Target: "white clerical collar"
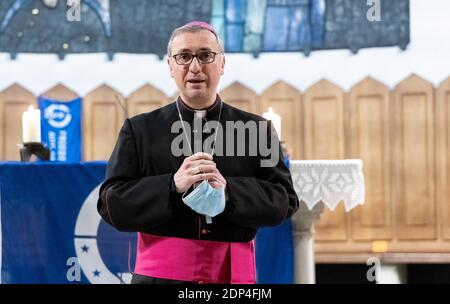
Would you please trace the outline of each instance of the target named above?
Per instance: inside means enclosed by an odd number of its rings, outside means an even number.
[[[206,116],[207,112],[207,110],[194,110],[194,116],[197,118],[204,118]]]

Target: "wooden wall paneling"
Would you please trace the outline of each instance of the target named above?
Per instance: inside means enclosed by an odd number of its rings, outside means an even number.
[[[233,106],[242,110],[256,114],[260,114],[258,107],[258,97],[255,92],[250,89],[239,82],[235,82],[220,92],[219,94],[223,100],[225,102]]]
[[[14,84],[0,92],[0,160],[4,160],[15,161],[20,160],[20,149],[18,145],[22,144],[22,113],[28,110],[28,109],[31,104],[36,110],[38,108],[36,98],[31,92],[18,84]]]
[[[127,105],[128,117],[132,117],[141,113],[150,112],[163,106],[167,104],[167,98],[165,94],[160,90],[149,84],[146,84],[131,94],[127,99]]]
[[[306,91],[303,97],[297,89],[282,81],[276,83],[259,96],[245,85],[237,82],[224,89],[220,94],[224,101],[249,112],[261,114],[271,106],[283,119],[282,138],[293,151],[292,159],[330,159],[359,158],[363,160],[366,186],[366,202],[349,213],[345,212],[341,203],[335,211],[325,210],[315,227],[316,251],[329,256],[347,254],[369,254],[374,247],[373,241],[386,240],[387,254],[412,253],[437,254],[450,253],[450,77],[435,90],[430,83],[416,75],[412,75],[400,83],[391,91],[383,84],[367,76],[346,94],[337,86],[326,80],[319,81]],[[83,98],[83,160],[108,160],[125,117],[125,111],[116,100],[125,101],[122,95],[107,85],[102,85]],[[18,144],[22,144],[22,114],[31,105],[37,107],[36,97],[20,85],[15,84],[0,92],[0,160],[20,160]],[[130,117],[140,113],[147,112],[172,102],[179,96],[177,91],[171,98],[148,83],[137,90],[126,99],[126,108]],[[69,101],[77,97],[76,93],[62,84],[58,84],[41,94],[51,99]]]
[[[98,160],[108,160],[116,143],[118,134],[123,124],[125,117],[125,110],[116,99],[124,100],[123,96],[118,92],[112,88],[106,85],[102,85],[88,94],[83,100],[83,155],[85,161]]]
[[[390,104],[388,87],[369,76],[351,88],[349,95],[350,125],[350,149],[349,158],[362,159],[366,191],[365,204],[354,209],[351,213],[352,237],[356,240],[371,240],[390,239],[392,235],[392,219],[390,185],[390,139],[389,122]]]
[[[71,101],[77,98],[79,96],[74,91],[62,84],[57,84],[43,93],[41,95],[47,98],[58,101]]]
[[[295,88],[284,82],[278,81],[262,93],[260,97],[260,101],[262,109],[259,110],[262,112],[266,112],[270,106],[274,111],[282,117],[281,136],[281,141],[284,141],[287,147],[292,150],[291,159],[300,159],[302,155],[300,143],[301,139],[301,119],[302,115],[301,96],[300,92]]]
[[[341,88],[326,80],[320,80],[306,91],[303,98],[304,102],[304,132],[303,143],[305,154],[305,159],[345,159],[344,124],[344,93]],[[349,238],[348,229],[348,219],[343,204],[339,204],[335,211],[325,210],[320,219],[315,225],[316,231],[315,237],[317,241],[345,241]]]
[[[393,105],[393,122],[394,126],[393,139],[393,151],[394,159],[393,166],[392,188],[394,201],[396,228],[396,236],[401,240],[422,240],[433,239],[437,238],[436,219],[434,144],[434,113],[433,88],[430,83],[416,75],[412,75],[395,86],[395,99]]]
[[[444,239],[449,240],[450,238],[450,77],[441,83],[437,91],[436,108],[436,166],[437,186],[436,190],[439,210],[438,215],[439,225]]]

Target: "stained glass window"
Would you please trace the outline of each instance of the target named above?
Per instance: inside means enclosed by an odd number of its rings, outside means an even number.
[[[54,7],[49,7],[50,2],[38,0],[1,0],[0,5],[0,52],[8,52],[13,55],[20,52],[35,53],[56,53],[62,58],[67,53],[83,53],[106,52],[111,56],[116,52],[131,53],[155,53],[162,59],[166,52],[166,45],[172,30],[190,21],[195,20],[210,22],[222,38],[227,52],[247,52],[256,55],[262,52],[302,52],[307,54],[313,50],[347,48],[355,52],[364,47],[399,46],[404,50],[409,42],[409,0],[381,1],[382,22],[370,22],[366,16],[369,7],[366,0],[167,0],[84,0],[80,22],[69,22],[66,18],[67,10],[66,1],[56,1]]]

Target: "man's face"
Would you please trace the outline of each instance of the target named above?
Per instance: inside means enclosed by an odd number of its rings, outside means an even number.
[[[182,99],[193,104],[197,104],[201,105],[216,98],[217,86],[221,76],[224,72],[225,59],[223,54],[217,54],[214,61],[208,64],[201,63],[195,57],[189,65],[178,65],[173,57],[168,57],[168,62],[170,69],[171,76],[174,78]],[[219,46],[213,33],[207,30],[200,30],[202,31],[192,33],[188,32],[177,35],[172,42],[171,55],[186,53],[196,54],[201,51],[211,51],[219,53]]]

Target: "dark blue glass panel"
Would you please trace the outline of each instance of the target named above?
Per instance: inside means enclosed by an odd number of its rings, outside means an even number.
[[[290,17],[289,38],[287,46],[288,50],[301,50],[303,49],[310,50],[311,40],[311,30],[309,16],[309,6],[299,6],[301,7],[294,8],[290,10]]]
[[[247,4],[246,25],[246,34],[252,33],[253,34],[262,34],[264,29],[264,25],[266,6],[266,0],[248,0]]]
[[[264,51],[281,51],[286,50],[288,40],[289,20],[289,8],[285,7],[268,7],[266,13],[266,23],[264,37]]]
[[[325,28],[325,20],[326,0],[311,0],[311,33],[312,47],[317,48],[322,47],[323,43],[324,34]]]
[[[267,3],[269,5],[282,5],[286,6],[287,5],[291,6],[296,5],[309,5],[309,1],[311,0],[268,0]]]
[[[245,21],[246,10],[247,2],[246,0],[227,0],[226,3],[226,19],[228,23],[240,23]]]
[[[261,42],[262,38],[261,35],[257,34],[248,34],[245,36],[244,43],[243,52],[259,53],[261,49]]]
[[[226,35],[227,39],[226,44],[226,51],[231,52],[240,52],[242,49],[242,45],[244,33],[243,25],[241,24],[228,24],[226,28]]]

